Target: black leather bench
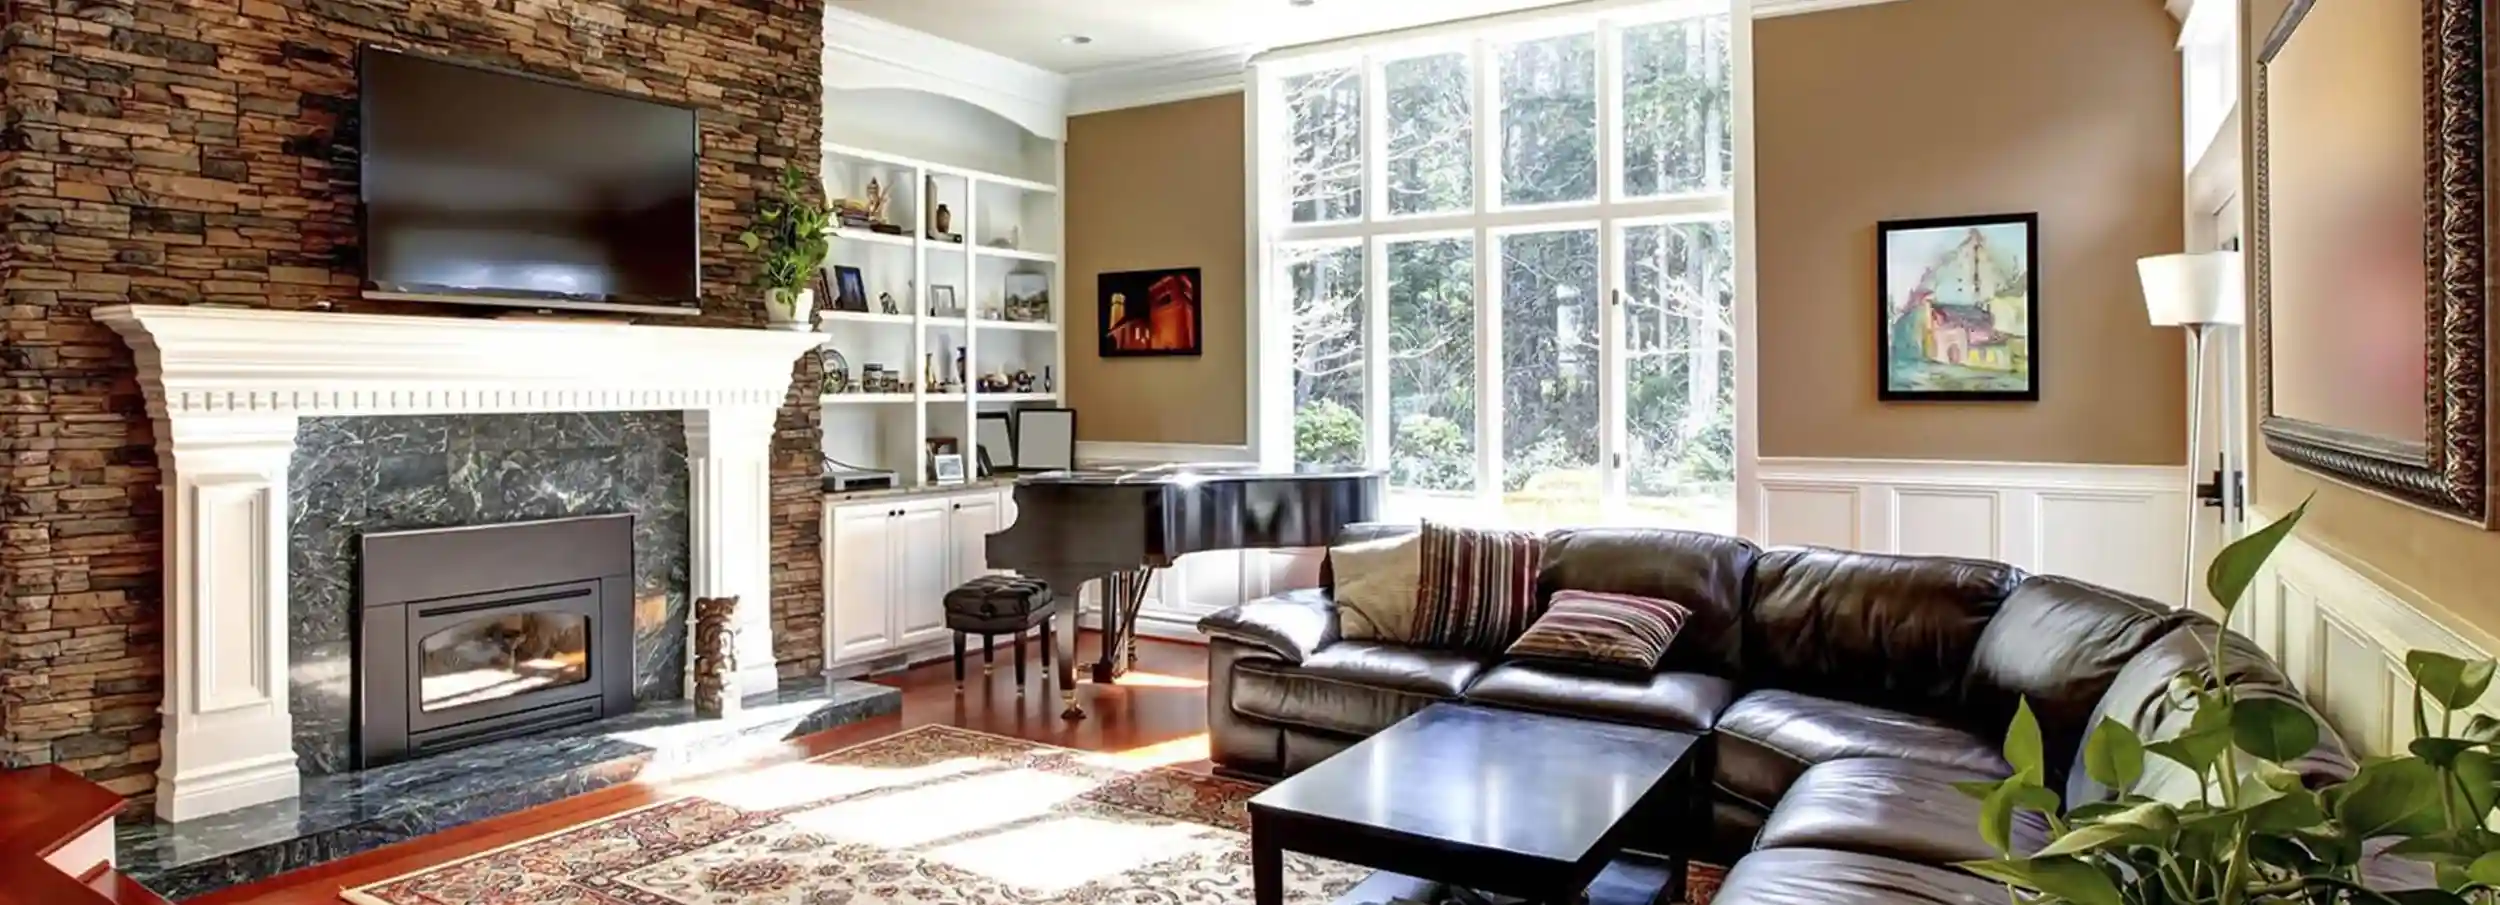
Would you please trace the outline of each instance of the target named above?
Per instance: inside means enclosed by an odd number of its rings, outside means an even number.
[[[958,693],[963,690],[967,636],[981,635],[985,677],[991,673],[994,658],[993,640],[995,635],[1006,634],[1013,636],[1017,692],[1022,695],[1026,680],[1025,633],[1038,624],[1041,628],[1042,664],[1046,671],[1051,665],[1055,640],[1051,619],[1055,613],[1056,599],[1051,588],[1040,580],[1010,575],[990,575],[974,579],[948,592],[944,600],[947,627],[954,632],[954,662]]]

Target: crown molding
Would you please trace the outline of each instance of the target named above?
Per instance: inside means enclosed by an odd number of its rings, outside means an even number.
[[[1088,70],[1073,76],[1069,110],[1071,115],[1153,105],[1245,91],[1249,63],[1260,48],[1250,45],[1236,45]]]
[[[1246,90],[1250,61],[1266,48],[1250,45],[1238,45],[1151,59],[1079,72],[1070,78],[1069,115],[1077,115],[1161,104]],[[1757,19],[1797,15],[1894,2],[1903,0],[1754,0],[1753,16]]]
[[[923,91],[957,98],[993,111],[1034,134],[1064,142],[1071,82],[1068,76],[984,50],[830,4],[824,9],[824,81],[827,88],[841,90],[895,88]]]

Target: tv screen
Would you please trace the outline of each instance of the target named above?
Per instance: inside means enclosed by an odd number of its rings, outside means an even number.
[[[593,89],[370,47],[361,52],[361,178],[368,297],[690,313],[700,307],[697,187],[698,130],[693,109]]]

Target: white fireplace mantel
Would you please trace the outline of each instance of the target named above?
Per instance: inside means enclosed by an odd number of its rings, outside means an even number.
[[[156,809],[161,818],[179,821],[297,795],[299,782],[288,707],[287,474],[299,417],[598,411],[680,410],[686,413],[691,541],[689,592],[696,597],[738,596],[738,681],[747,691],[771,687],[775,677],[770,630],[770,452],[777,411],[790,393],[792,361],[822,340],[807,332],[273,311],[183,306],[122,305],[95,311],[133,347],[157,441],[164,505],[165,703]]]

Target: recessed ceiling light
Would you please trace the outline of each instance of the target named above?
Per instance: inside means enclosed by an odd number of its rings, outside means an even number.
[[[1316,0],[1289,0],[1289,5],[1296,7],[1310,7],[1316,5]]]
[[[1071,45],[1084,45],[1093,43],[1094,39],[1090,36],[1079,34],[1068,34],[1061,38],[1062,42]]]

